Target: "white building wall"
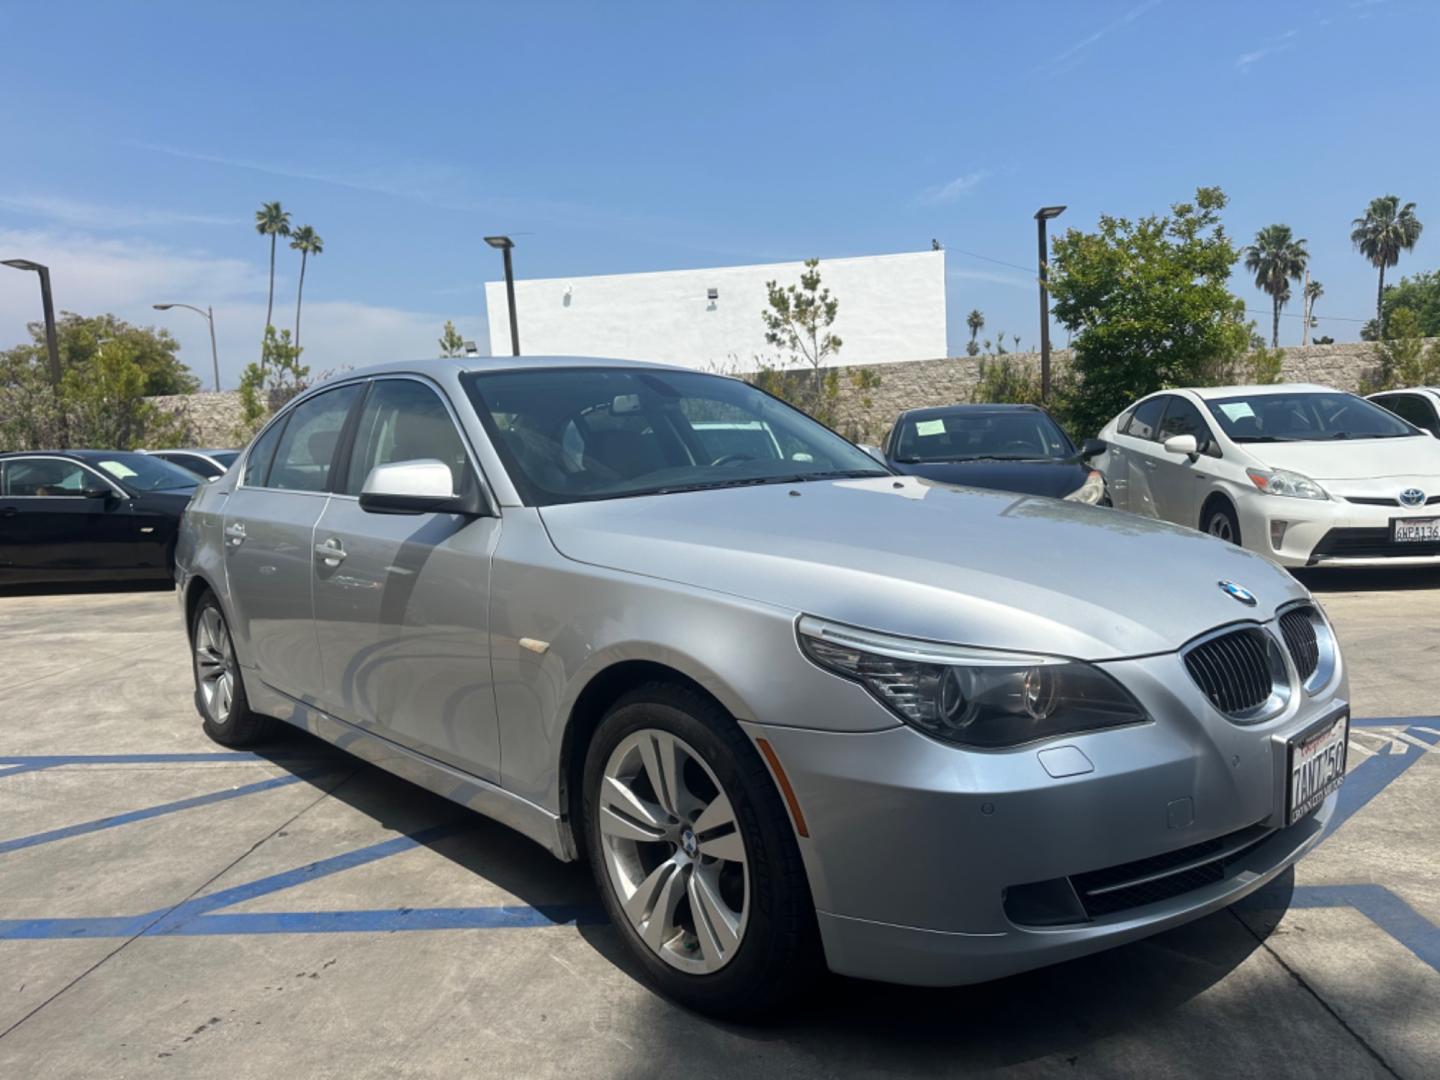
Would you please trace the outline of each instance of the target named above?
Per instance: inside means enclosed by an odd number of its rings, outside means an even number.
[[[620,275],[520,280],[515,285],[521,351],[528,355],[567,355],[654,360],[703,369],[752,370],[757,358],[778,360],[776,348],[767,345],[761,313],[766,306],[766,281],[798,285],[802,262]],[[843,341],[837,362],[848,365],[940,358],[947,352],[944,251],[821,260],[822,283],[840,303],[833,330]],[[511,354],[505,283],[498,281],[485,283],[491,354]],[[706,294],[712,288],[719,292],[713,301]]]

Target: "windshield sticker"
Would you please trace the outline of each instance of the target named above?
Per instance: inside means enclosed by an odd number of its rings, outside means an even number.
[[[1220,403],[1219,408],[1230,421],[1234,422],[1246,418],[1255,416],[1254,410],[1247,401]]]
[[[128,479],[136,476],[137,473],[122,463],[115,461],[99,461],[100,467],[113,476],[119,479]]]
[[[916,430],[918,435],[923,436],[928,436],[941,435],[945,434],[945,425],[943,419],[936,419],[934,420],[925,420],[916,422]]]

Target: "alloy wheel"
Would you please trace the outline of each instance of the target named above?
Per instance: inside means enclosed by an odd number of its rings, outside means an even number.
[[[198,688],[208,712],[217,723],[223,724],[228,720],[232,708],[236,683],[236,665],[233,647],[224,619],[216,607],[210,606],[204,609],[197,625],[194,648]]]
[[[596,812],[605,866],[620,905],[638,936],[653,953],[682,972],[701,975],[716,972],[732,959],[743,941],[748,919],[750,892],[745,846],[731,801],[712,769],[690,745],[666,731],[645,728],[627,735],[612,751],[602,774]]]
[[[1224,513],[1216,512],[1210,519],[1209,533],[1215,537],[1227,541],[1233,542],[1234,535],[1230,520]]]

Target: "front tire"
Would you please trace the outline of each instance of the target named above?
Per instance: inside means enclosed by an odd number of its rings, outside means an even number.
[[[624,696],[603,718],[590,745],[583,776],[584,832],[590,862],[607,912],[630,951],[656,987],[684,1004],[715,1016],[754,1016],[777,1007],[815,976],[819,952],[814,909],[789,817],[761,758],[730,716],[712,701],[693,691],[667,684],[652,684]]]
[[[191,627],[192,665],[196,688],[195,703],[201,716],[206,734],[221,745],[237,748],[249,747],[270,737],[274,732],[276,720],[253,713],[250,709],[227,620],[214,594],[207,592],[196,607]]]
[[[1238,519],[1233,508],[1227,502],[1214,502],[1207,508],[1201,530],[1210,535],[1238,546],[1242,544]]]

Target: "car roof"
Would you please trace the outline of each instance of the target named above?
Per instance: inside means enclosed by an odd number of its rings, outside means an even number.
[[[670,371],[695,371],[690,368],[663,362],[577,356],[549,355],[545,356],[526,356],[431,358],[417,360],[387,362],[344,373],[344,379],[359,378],[389,373],[436,373],[441,372],[470,373],[492,373],[500,371],[517,371],[575,367],[629,369],[654,369]]]
[[[0,458],[9,458],[29,456],[63,457],[88,462],[110,457],[120,454],[137,454],[141,451],[133,451],[78,448],[61,450],[49,449],[40,449],[4,452],[0,454]]]
[[[1216,387],[1192,387],[1182,388],[1204,400],[1211,400],[1235,396],[1260,396],[1294,392],[1343,393],[1334,387],[1317,384],[1303,383],[1286,383],[1263,385],[1239,385]]]
[[[968,404],[961,404],[917,408],[903,411],[898,418],[919,420],[954,415],[982,415],[1000,413],[1016,413],[1020,412],[1041,413],[1046,411],[1039,406],[1031,404],[998,403],[992,404]]]

